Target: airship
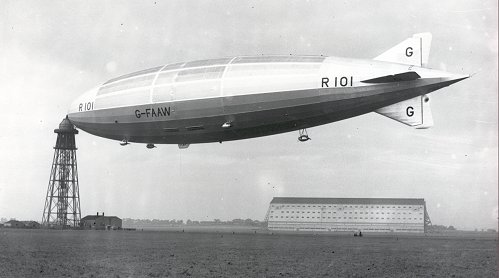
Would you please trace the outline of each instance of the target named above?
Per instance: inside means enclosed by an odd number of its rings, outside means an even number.
[[[306,129],[374,112],[415,128],[427,128],[433,125],[430,103],[430,93],[467,78],[470,75],[449,73],[427,67],[432,37],[431,33],[418,33],[406,39],[373,59],[356,59],[327,56],[293,55],[270,55],[229,57],[168,64],[128,74],[114,78],[88,91],[76,99],[71,105],[67,117],[77,128],[94,135],[120,141],[123,146],[132,142],[145,144],[149,148],[154,148],[156,144],[178,144],[179,148],[186,148],[191,144],[230,141],[265,136],[298,130],[298,141],[310,140]]]

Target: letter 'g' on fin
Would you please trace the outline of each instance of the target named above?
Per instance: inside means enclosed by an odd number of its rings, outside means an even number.
[[[432,37],[431,33],[419,33],[412,36],[412,37],[405,40],[378,56],[373,60],[419,66],[419,67],[423,67],[427,66],[431,44]]]
[[[378,113],[394,120],[410,126],[414,127],[418,129],[423,129],[430,128],[433,124],[433,119],[430,107],[430,95],[423,95],[407,100],[397,103],[376,110],[374,111]]]

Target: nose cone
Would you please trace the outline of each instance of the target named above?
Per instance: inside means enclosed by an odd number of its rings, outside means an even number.
[[[81,129],[83,124],[89,122],[93,117],[94,104],[96,95],[98,90],[98,87],[90,90],[86,92],[73,101],[69,109],[68,114],[68,118],[73,124]]]
[[[73,101],[69,109],[68,113],[70,116],[73,114],[81,112],[92,111],[94,106],[95,98],[96,95],[98,90],[98,86],[86,92]]]

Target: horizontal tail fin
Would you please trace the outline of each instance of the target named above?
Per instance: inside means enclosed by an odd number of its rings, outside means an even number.
[[[412,36],[412,37],[405,40],[373,59],[375,60],[412,65],[422,67],[427,66],[431,44],[432,37],[431,33],[419,33]]]
[[[380,114],[407,125],[420,129],[424,129],[433,126],[433,120],[430,107],[430,100],[429,95],[423,95],[391,105],[381,108],[375,111]]]
[[[361,81],[361,82],[366,83],[375,83],[373,84],[380,83],[400,82],[405,81],[412,81],[421,78],[421,76],[415,72],[410,71],[412,72],[406,72],[392,75],[388,75],[374,78],[366,80]]]

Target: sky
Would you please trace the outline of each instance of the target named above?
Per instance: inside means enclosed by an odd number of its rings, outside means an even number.
[[[150,150],[140,143],[121,147],[118,142],[81,132],[76,137],[82,216],[100,212],[125,218],[202,220],[248,218],[263,220],[272,197],[339,197],[424,198],[433,223],[467,230],[497,228],[498,206],[498,31],[497,1],[182,1],[8,1],[2,1],[0,12],[0,217],[41,221],[56,138],[54,130],[65,116],[72,101],[86,91],[116,76],[169,63],[241,55],[280,54],[308,54],[371,59],[415,33],[432,32],[433,38],[428,67],[475,76],[432,93],[432,110],[435,126],[426,130],[416,130],[374,113],[309,129],[312,140],[305,143],[297,142],[298,132],[231,142],[193,145],[181,151],[175,145],[162,145]]]

